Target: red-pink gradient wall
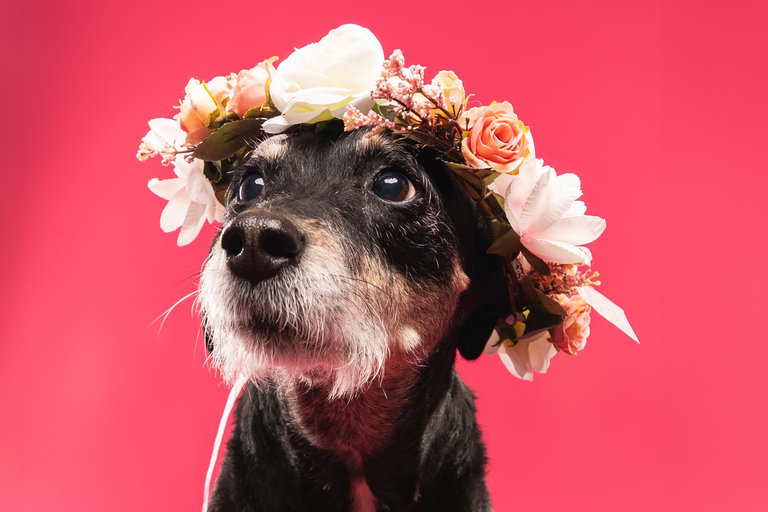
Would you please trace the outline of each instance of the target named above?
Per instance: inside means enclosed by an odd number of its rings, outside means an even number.
[[[335,26],[352,21],[372,29],[388,52],[401,47],[409,62],[427,65],[428,74],[452,68],[479,101],[509,100],[535,135],[537,154],[560,172],[578,172],[590,213],[606,217],[609,229],[591,247],[604,284],[601,290],[626,310],[642,343],[639,347],[602,319],[595,318],[587,349],[576,357],[557,355],[549,372],[530,383],[513,379],[494,355],[459,368],[474,391],[490,458],[489,481],[495,510],[584,511],[768,510],[768,400],[766,319],[766,119],[768,3],[764,1],[542,2],[230,2],[40,2],[4,0],[0,6],[2,53],[2,217],[4,221],[0,310],[0,511],[199,510],[207,462],[227,390],[204,364],[206,356],[190,300],[181,303],[161,329],[153,320],[192,290],[214,229],[208,225],[195,243],[181,249],[158,225],[165,202],[147,191],[147,180],[172,176],[157,160],[141,164],[133,157],[150,118],[172,116],[190,76],[206,80],[316,41]]]

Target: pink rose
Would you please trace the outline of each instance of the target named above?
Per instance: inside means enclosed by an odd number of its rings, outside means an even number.
[[[563,324],[555,327],[553,331],[552,342],[556,347],[570,354],[574,355],[585,347],[586,342],[590,332],[589,327],[591,306],[584,301],[578,294],[568,297],[563,294],[558,294],[555,298],[568,313],[568,317],[564,319]]]
[[[507,102],[493,104],[486,107],[473,108],[467,111],[460,120],[462,127],[468,123],[471,131],[462,141],[462,154],[469,165],[476,168],[490,167],[499,172],[512,173],[518,169],[524,160],[531,153],[528,134],[528,130],[513,111],[512,105]]]
[[[226,77],[220,76],[208,82],[201,82],[195,79],[190,79],[185,89],[185,97],[182,101],[178,118],[181,127],[187,134],[186,142],[192,144],[198,144],[213,131],[212,126],[224,117],[225,108],[229,100],[236,81],[236,76],[232,74]]]
[[[232,92],[232,96],[229,102],[227,109],[235,113],[242,118],[249,109],[258,108],[266,104],[268,100],[268,88],[272,74],[276,69],[271,65],[278,57],[273,57],[260,63],[255,67],[249,70],[241,70],[237,76],[237,82]]]

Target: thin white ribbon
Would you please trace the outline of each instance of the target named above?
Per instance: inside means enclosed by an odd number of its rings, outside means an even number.
[[[220,447],[226,428],[227,423],[232,410],[238,397],[248,381],[248,378],[244,375],[240,375],[234,384],[228,397],[220,422],[206,476],[204,492],[204,500],[202,508],[202,512],[207,512],[210,494],[210,486],[215,465],[218,458]]]

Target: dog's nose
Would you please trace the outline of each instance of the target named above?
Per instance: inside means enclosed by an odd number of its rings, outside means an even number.
[[[274,276],[282,269],[296,262],[301,254],[304,245],[302,233],[298,229],[289,219],[281,215],[250,211],[240,215],[228,225],[221,235],[221,245],[226,254],[227,263],[232,272],[254,284]]]

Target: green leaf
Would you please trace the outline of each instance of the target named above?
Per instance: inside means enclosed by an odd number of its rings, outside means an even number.
[[[274,117],[279,114],[276,110],[272,109],[267,103],[265,105],[248,109],[243,115],[243,119],[260,118],[265,118]]]
[[[489,222],[489,227],[491,234],[493,240],[500,238],[512,229],[510,224],[497,220]]]
[[[518,254],[521,251],[523,247],[520,241],[520,236],[511,228],[493,242],[487,251],[490,254],[494,254],[502,256],[509,256]]]
[[[205,161],[204,166],[204,174],[209,181],[216,183],[220,181],[223,175],[222,170],[222,165],[221,161]]]
[[[468,166],[443,160],[446,166],[456,173],[460,177],[469,183],[480,192],[484,189],[483,180],[479,178],[474,169]]]
[[[203,140],[193,151],[192,156],[207,161],[214,161],[223,160],[232,156],[245,146],[248,139],[262,134],[261,126],[265,120],[264,118],[253,119],[244,119],[227,123]]]
[[[520,280],[520,286],[528,306],[531,311],[536,310],[540,310],[563,318],[569,316],[559,303],[536,288],[530,278],[525,277]]]
[[[531,309],[526,321],[525,332],[524,334],[531,334],[535,332],[547,330],[554,326],[562,324],[563,320],[563,317],[549,313],[549,312],[537,309]]]
[[[531,253],[527,248],[523,247],[521,251],[530,265],[534,268],[535,271],[542,275],[547,276],[551,275],[551,271],[549,267],[546,262],[538,257]]]

